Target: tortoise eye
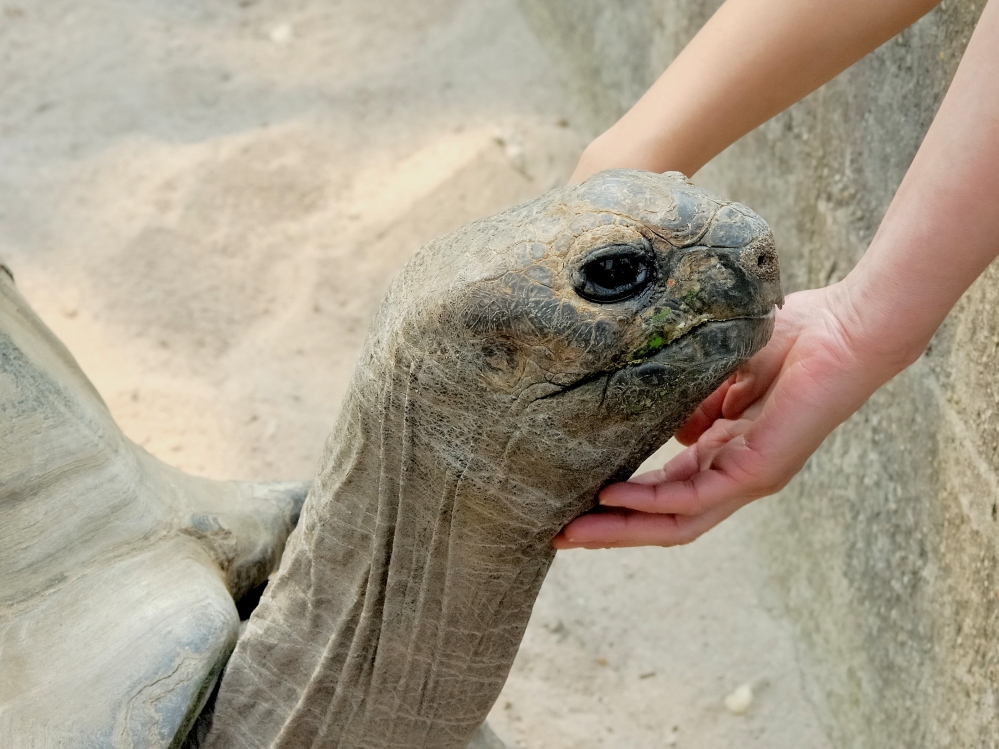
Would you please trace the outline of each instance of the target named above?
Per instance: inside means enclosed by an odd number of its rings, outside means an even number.
[[[651,260],[645,252],[632,246],[624,245],[613,245],[602,250],[598,255],[581,266],[576,272],[573,279],[576,292],[583,298],[596,303],[613,303],[637,297],[647,286],[653,277],[653,268]]]

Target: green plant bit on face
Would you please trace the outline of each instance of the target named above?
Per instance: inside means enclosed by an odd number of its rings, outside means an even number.
[[[662,335],[656,334],[649,339],[644,346],[635,353],[635,358],[640,359],[644,358],[658,351],[665,345],[666,341]]]

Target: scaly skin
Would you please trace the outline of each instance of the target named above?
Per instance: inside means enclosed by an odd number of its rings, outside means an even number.
[[[462,749],[482,722],[507,676],[552,555],[550,541],[567,522],[592,507],[601,486],[629,475],[731,372],[764,344],[772,329],[772,309],[782,300],[772,239],[764,221],[747,209],[690,186],[681,175],[610,171],[457,231],[423,248],[396,279],[373,327],[309,498],[274,579],[227,666],[216,703],[197,733],[210,748],[323,746],[344,749]],[[649,260],[652,280],[634,297],[612,302],[587,301],[577,292],[584,265],[622,248]]]

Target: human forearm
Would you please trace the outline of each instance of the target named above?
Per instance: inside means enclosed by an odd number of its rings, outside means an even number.
[[[898,369],[916,358],[957,300],[999,252],[999,0],[990,0],[984,11],[953,82],[867,253],[846,280],[856,307],[865,311],[856,331],[858,347],[873,350],[882,361],[895,363]]]
[[[728,0],[632,109],[587,149],[572,179],[577,181],[605,168],[628,167],[657,171],[678,170],[690,175],[734,141],[800,99],[928,12],[938,0]]]

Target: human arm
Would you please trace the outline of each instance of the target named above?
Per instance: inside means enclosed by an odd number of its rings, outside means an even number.
[[[773,341],[703,404],[677,436],[690,447],[661,470],[604,489],[599,501],[612,511],[584,516],[571,523],[555,541],[556,548],[677,544],[692,540],[751,500],[782,489],[827,435],[866,401],[877,388],[916,359],[957,300],[999,252],[999,48],[999,0],[989,0],[953,82],[868,251],[845,280],[828,288],[792,294],[778,316]]]
[[[632,109],[585,150],[570,181],[577,182],[606,168],[624,167],[660,172],[676,170],[689,176],[740,137],[793,104],[928,12],[939,0],[729,0],[715,14]]]

